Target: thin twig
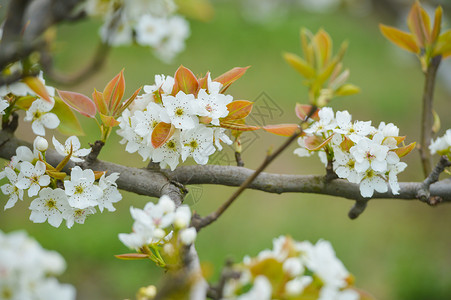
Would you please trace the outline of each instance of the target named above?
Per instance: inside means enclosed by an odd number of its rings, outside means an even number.
[[[235,159],[237,163],[237,166],[242,167],[244,167],[244,161],[242,160],[241,153],[237,151],[235,153]]]
[[[305,119],[300,123],[299,130],[291,135],[273,154],[267,155],[261,165],[256,169],[254,173],[245,180],[237,190],[233,193],[229,199],[214,212],[207,216],[202,218],[197,215],[194,216],[192,222],[197,231],[206,226],[207,226],[217,220],[227,209],[238,197],[245,190],[249,187],[249,186],[265,168],[287,148],[291,143],[297,139],[302,132],[302,126],[313,114],[317,110],[316,106],[312,106],[311,110]]]
[[[431,197],[430,192],[430,185],[438,181],[440,174],[444,171],[446,167],[450,167],[451,163],[447,156],[442,156],[439,161],[435,167],[429,175],[423,182],[420,188],[417,193],[417,198],[421,201],[427,203],[431,205],[435,205],[443,201],[439,197],[435,196]]]
[[[53,62],[53,58],[49,51],[45,50],[41,51],[41,57],[40,62],[47,76],[53,81],[59,84],[64,85],[75,85],[87,80],[91,77],[103,67],[106,61],[109,52],[111,47],[105,43],[99,42],[95,52],[90,62],[82,69],[74,74],[68,75],[62,73],[55,69]]]
[[[425,83],[423,97],[422,115],[421,138],[420,153],[424,176],[426,177],[430,174],[432,166],[432,158],[429,150],[429,146],[431,141],[432,135],[433,121],[433,106],[434,90],[435,82],[437,71],[441,61],[442,57],[437,55],[436,57],[432,58],[428,67],[425,74]]]

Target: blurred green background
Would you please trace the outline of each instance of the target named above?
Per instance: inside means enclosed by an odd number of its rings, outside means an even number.
[[[300,53],[299,27],[306,27],[315,32],[322,27],[331,34],[336,48],[344,40],[350,41],[344,64],[352,70],[349,81],[361,87],[362,92],[355,96],[334,100],[330,105],[336,110],[348,109],[355,120],[372,120],[374,126],[382,121],[395,123],[401,130],[401,135],[407,135],[407,142],[419,141],[420,116],[423,76],[416,61],[410,54],[397,51],[379,32],[378,25],[381,21],[393,26],[397,21],[380,14],[353,15],[341,9],[329,14],[308,13],[301,10],[291,10],[281,18],[262,24],[249,22],[238,2],[215,2],[215,17],[208,23],[191,20],[191,34],[185,51],[170,64],[159,62],[147,48],[135,46],[112,49],[105,67],[85,83],[69,89],[90,95],[94,87],[100,89],[124,67],[128,93],[145,84],[153,84],[155,74],[173,74],[181,63],[198,75],[210,70],[214,77],[236,66],[253,66],[228,92],[236,98],[256,101],[254,121],[269,124],[296,122],[294,108],[295,102],[306,103],[306,90],[299,75],[284,62],[281,56],[282,51]],[[377,299],[394,300],[435,300],[451,299],[451,206],[443,205],[433,208],[416,201],[386,200],[371,200],[368,209],[356,220],[348,220],[347,213],[353,203],[345,199],[307,194],[291,194],[275,195],[249,190],[244,193],[220,219],[199,234],[196,245],[202,262],[213,270],[211,280],[215,280],[227,257],[239,263],[245,254],[255,255],[262,249],[272,247],[272,238],[287,234],[299,240],[331,240],[339,258],[356,278],[356,286],[372,293]],[[117,239],[118,232],[130,233],[132,222],[128,206],[142,207],[151,199],[124,192],[116,212],[92,215],[84,225],[75,225],[72,229],[52,227],[48,224],[34,224],[29,221],[28,198],[11,209],[0,213],[0,229],[7,232],[24,228],[46,248],[59,251],[65,258],[69,267],[59,281],[75,284],[79,299],[118,299],[133,298],[139,287],[158,283],[163,272],[150,262],[117,260],[112,255],[130,251]],[[59,26],[55,50],[57,67],[67,72],[79,69],[95,48],[98,38],[99,20]],[[204,215],[215,209],[233,192],[234,188],[203,185],[189,187],[192,192],[186,200],[197,213]],[[269,172],[293,174],[325,174],[318,158],[299,158],[291,153],[297,146],[293,145],[269,168]],[[284,139],[263,132],[250,133],[245,140],[243,157],[247,168],[256,168],[270,147],[279,145]],[[138,156],[127,154],[115,133],[100,155],[101,159],[142,167],[146,165]],[[449,97],[440,80],[436,92],[435,106],[442,119],[441,135],[451,126]],[[418,152],[414,151],[404,159],[410,166],[399,176],[400,181],[422,181]],[[99,137],[96,125],[85,118],[82,123],[88,136],[81,138],[85,146]],[[217,163],[227,164],[234,154],[227,148],[223,154],[211,158]],[[28,124],[21,124],[17,135],[32,141]]]

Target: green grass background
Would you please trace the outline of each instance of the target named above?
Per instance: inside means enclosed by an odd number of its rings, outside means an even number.
[[[343,62],[351,71],[350,81],[363,89],[359,95],[334,100],[330,105],[336,110],[348,109],[355,120],[372,120],[375,125],[382,121],[396,123],[409,142],[419,141],[420,115],[423,77],[415,60],[407,53],[396,53],[393,46],[381,36],[377,26],[381,19],[377,16],[355,17],[344,12],[322,15],[292,11],[281,21],[264,25],[248,23],[240,13],[240,6],[224,3],[217,5],[214,19],[207,23],[191,21],[192,34],[187,43],[187,49],[170,64],[162,64],[145,48],[134,46],[113,49],[105,67],[85,83],[70,89],[90,95],[94,87],[101,90],[107,82],[124,67],[128,93],[145,84],[152,84],[154,74],[173,74],[181,63],[199,75],[211,70],[214,77],[236,66],[253,66],[229,91],[236,99],[258,100],[255,105],[265,112],[260,96],[263,91],[279,109],[276,115],[264,118],[267,124],[297,122],[293,109],[296,102],[307,103],[306,90],[299,75],[284,62],[281,56],[282,51],[300,53],[299,30],[303,26],[315,31],[322,27],[332,35],[336,49],[343,40],[349,40],[349,49]],[[299,240],[331,240],[338,256],[355,276],[357,286],[370,292],[379,300],[416,300],[451,299],[451,209],[448,204],[432,208],[416,201],[372,200],[363,215],[352,221],[347,218],[347,213],[353,203],[347,199],[306,194],[291,194],[275,195],[249,190],[244,193],[218,221],[199,233],[196,245],[202,262],[213,269],[213,281],[227,257],[239,262],[245,254],[255,255],[262,249],[271,247],[272,238],[288,234]],[[163,272],[147,261],[120,261],[112,256],[129,251],[117,238],[118,233],[130,232],[132,223],[128,206],[143,207],[150,199],[123,191],[123,200],[116,205],[117,212],[92,215],[84,225],[75,225],[72,229],[52,227],[48,224],[34,224],[29,221],[28,198],[12,209],[0,212],[0,229],[7,232],[24,228],[46,248],[59,251],[65,258],[69,267],[60,280],[76,285],[79,299],[131,299],[140,286],[158,283]],[[84,64],[98,41],[97,30],[99,23],[94,21],[59,26],[55,50],[57,67],[66,71],[74,71]],[[193,196],[188,197],[187,201],[201,216],[213,211],[234,191],[233,187],[204,186],[191,187]],[[325,174],[318,158],[300,158],[293,155],[294,145],[269,167],[269,172],[295,174]],[[284,139],[262,132],[250,136],[243,157],[247,167],[256,168],[269,148],[281,144]],[[114,133],[101,154],[101,159],[142,167],[146,165],[138,156],[127,154]],[[451,127],[449,95],[444,92],[439,81],[435,102],[436,109],[442,118],[443,130]],[[400,181],[422,180],[418,153],[414,151],[404,159],[410,166],[399,177]],[[96,125],[84,118],[83,127],[89,135],[81,139],[85,145],[99,137]],[[21,124],[17,135],[32,141],[28,124]],[[229,148],[226,156],[233,157]]]

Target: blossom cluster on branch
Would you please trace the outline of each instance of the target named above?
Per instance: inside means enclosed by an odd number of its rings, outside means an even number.
[[[74,222],[83,224],[87,216],[96,213],[96,206],[102,213],[105,208],[109,211],[116,211],[112,204],[121,201],[122,197],[117,188],[116,180],[120,177],[118,173],[113,173],[107,176],[105,172],[95,172],[90,169],[83,170],[78,166],[73,167],[69,175],[62,171],[69,160],[82,161],[80,157],[88,154],[91,149],[79,149],[80,143],[74,135],[65,142],[65,147],[54,138],[53,142],[57,151],[66,157],[57,167],[53,167],[46,162],[45,155],[49,143],[43,138],[38,136],[35,140],[33,151],[25,146],[21,146],[16,149],[16,154],[0,173],[0,178],[6,178],[7,182],[0,187],[2,192],[9,197],[4,209],[12,208],[18,200],[23,200],[25,190],[30,198],[37,197],[31,202],[29,207],[31,211],[30,220],[36,223],[42,223],[46,221],[53,226],[58,228],[64,219],[68,228],[72,227]]]
[[[177,8],[173,0],[153,0],[149,1],[135,0],[88,0],[83,5],[84,11],[91,17],[101,16],[104,22],[99,32],[104,43],[114,46],[129,45],[135,42],[142,46],[151,47],[154,51],[155,55],[164,61],[170,61],[185,48],[185,41],[188,37],[190,33],[189,24],[181,15],[173,15]]]
[[[399,137],[399,129],[394,124],[381,122],[378,128],[371,126],[371,122],[356,121],[352,122],[352,118],[348,111],[338,111],[335,115],[332,109],[324,106],[310,122],[310,126],[304,130],[305,135],[298,139],[298,143],[301,147],[293,152],[299,156],[309,156],[316,150],[322,162],[327,166],[329,162],[333,164],[333,169],[338,177],[345,179],[352,183],[360,184],[360,192],[363,197],[371,197],[375,191],[383,193],[388,191],[387,181],[393,194],[399,194],[399,188],[397,174],[401,172],[406,168],[407,164],[399,160],[413,149],[415,144],[406,146],[398,146],[406,137]]]
[[[139,252],[142,255],[127,254],[117,256],[120,258],[149,258],[161,267],[172,268],[178,266],[181,252],[184,246],[189,246],[194,242],[197,235],[195,227],[189,227],[191,219],[191,211],[188,205],[182,205],[176,208],[175,204],[171,198],[164,194],[159,200],[157,204],[150,202],[145,205],[144,209],[140,209],[131,207],[130,212],[135,221],[133,225],[133,232],[129,234],[119,234],[119,238],[126,246]]]

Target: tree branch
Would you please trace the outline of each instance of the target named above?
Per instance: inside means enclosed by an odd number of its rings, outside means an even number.
[[[117,183],[120,189],[142,195],[154,197],[160,197],[165,191],[165,186],[172,182],[177,182],[183,185],[210,184],[229,186],[241,186],[255,171],[244,167],[211,165],[205,165],[179,166],[175,171],[163,170],[159,171],[147,168],[133,168],[113,163],[96,160],[90,167],[95,170],[121,173]],[[299,175],[277,174],[261,172],[247,188],[275,194],[289,193],[310,193],[327,195],[349,199],[361,202],[376,199],[392,199],[417,200],[417,192],[424,187],[422,182],[400,182],[400,194],[394,196],[390,190],[384,193],[375,193],[371,199],[363,198],[360,193],[359,185],[350,183],[342,179],[337,179],[327,183],[324,175]],[[17,147],[21,145],[28,145],[31,149],[32,145],[16,138],[10,132],[2,130],[0,134],[0,157],[10,159],[15,153]],[[451,179],[446,179],[430,184],[430,195],[440,197],[443,202],[451,202]],[[64,158],[49,148],[46,157],[49,163],[56,165]],[[75,165],[70,161],[65,170]]]
[[[425,74],[425,83],[423,96],[422,117],[421,137],[420,154],[423,168],[423,172],[425,177],[429,175],[431,171],[432,165],[432,159],[429,148],[430,143],[432,138],[433,118],[433,102],[435,81],[438,68],[440,64],[441,60],[441,56],[437,56],[432,58],[428,67]]]

